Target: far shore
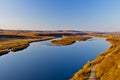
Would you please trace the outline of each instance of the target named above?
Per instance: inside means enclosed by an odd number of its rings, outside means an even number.
[[[43,41],[48,40],[55,38],[56,37],[42,37],[38,38],[34,38],[22,39],[15,39],[4,41],[5,40],[1,41],[0,51],[0,55],[3,55],[9,53],[11,51],[15,52],[18,51],[22,50],[30,46],[28,45],[33,42]]]

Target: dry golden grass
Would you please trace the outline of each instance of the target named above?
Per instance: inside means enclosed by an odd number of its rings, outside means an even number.
[[[60,46],[69,45],[75,43],[75,41],[73,40],[61,39],[59,40],[52,40],[51,43],[52,44]]]
[[[88,39],[92,37],[79,36],[63,36],[62,39],[56,40],[52,40],[51,43],[52,44],[60,46],[69,45],[75,43],[77,41],[83,41]]]
[[[120,71],[120,40],[112,39],[110,39],[110,42],[113,44],[111,52],[109,52],[109,54],[106,58],[105,57],[103,61],[102,59],[102,61],[97,67],[96,72],[97,70],[96,76],[98,79],[103,80],[120,80],[120,75],[119,77]]]
[[[55,38],[53,37],[42,37],[38,38],[34,38],[22,39],[16,39],[4,40],[0,41],[0,53],[3,54],[10,52],[9,51],[10,48],[13,52],[14,51],[22,50],[28,47],[29,45],[29,43],[34,42],[48,40]]]
[[[3,49],[5,50],[0,50],[0,55],[6,54],[10,51],[7,49]]]
[[[97,80],[120,80],[120,75],[119,77],[120,71],[120,39],[116,38],[118,39],[114,38],[110,38],[106,40],[108,41],[112,44],[111,45],[108,50],[107,50],[101,54],[94,60],[93,61],[86,64],[81,70],[76,73],[75,74],[71,79],[72,80],[88,80],[90,73],[91,69],[96,65],[97,65],[96,70],[96,74]]]

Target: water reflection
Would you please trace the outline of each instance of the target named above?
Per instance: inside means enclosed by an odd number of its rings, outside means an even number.
[[[54,46],[49,44],[49,41],[45,41],[33,43],[26,49],[22,51],[16,52],[11,52],[8,54],[0,57],[0,80],[67,80],[77,71],[86,63],[89,61],[90,61],[97,57],[98,54],[106,50],[110,45],[109,43],[104,40],[106,39],[98,38],[95,38],[84,41],[77,42],[74,44],[67,46]]]

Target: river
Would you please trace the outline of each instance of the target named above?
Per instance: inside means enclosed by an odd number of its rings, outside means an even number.
[[[0,80],[67,80],[73,76],[73,74],[83,67],[83,65],[87,63],[89,61],[91,61],[97,57],[97,55],[105,51],[110,45],[104,38],[93,38],[85,41],[79,41],[71,45],[65,46],[53,46],[49,44],[49,41],[35,42],[30,44],[30,46],[26,49],[21,51],[15,52],[10,52],[10,53],[6,55],[0,56]]]

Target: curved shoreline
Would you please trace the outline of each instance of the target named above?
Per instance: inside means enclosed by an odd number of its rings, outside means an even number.
[[[72,78],[69,79],[71,80],[89,80],[89,79],[92,69],[95,69],[93,68],[97,66],[96,65],[100,63],[105,57],[106,56],[110,54],[108,53],[111,49],[112,46],[113,48],[113,43],[106,38],[106,42],[107,40],[110,44],[110,48],[109,46],[108,49],[107,49],[103,52],[98,55],[98,57],[93,60],[92,61],[85,64],[82,69],[81,69],[77,72],[74,74]],[[93,79],[92,78],[92,80],[93,80]]]
[[[109,56],[112,51],[115,50],[117,45],[114,44],[116,43],[112,41],[114,40],[108,39],[105,40],[107,41],[111,44],[109,48],[108,46],[108,50],[107,48],[104,52],[100,53],[98,57],[92,61],[87,63],[88,64],[85,64],[83,68],[79,71],[76,73],[75,74],[72,79],[71,77],[71,80],[88,80],[91,73],[91,71],[94,67],[102,62],[105,58]],[[5,49],[5,52],[4,50],[2,51],[6,53],[3,54],[6,54],[10,52],[10,50],[15,51],[23,50],[24,49],[28,47],[30,43],[40,41],[45,41],[43,40],[36,40],[34,41],[30,41],[27,45],[26,43],[26,47],[25,44],[22,48],[21,46],[19,47],[14,47],[16,48],[12,50],[12,48],[10,49]],[[97,69],[97,67],[95,68]],[[97,71],[99,70],[95,70]],[[6,52],[7,51],[9,52]]]
[[[21,39],[21,40],[18,39],[18,40],[15,40],[15,41],[18,41],[14,43],[14,41],[13,42],[10,42],[8,44],[12,44],[12,46],[7,46],[7,47],[5,47],[6,48],[0,49],[0,57],[1,55],[7,54],[12,51],[12,52],[20,51],[20,50],[23,50],[30,46],[31,43],[33,43],[33,42],[38,42],[38,41],[46,41],[47,40],[53,39],[55,37],[35,38],[35,39]],[[14,43],[14,44],[13,43]]]
[[[57,46],[63,46],[70,45],[76,42],[77,41],[84,41],[89,39],[93,37],[80,36],[64,36],[60,39],[56,40],[52,40],[50,43]]]

